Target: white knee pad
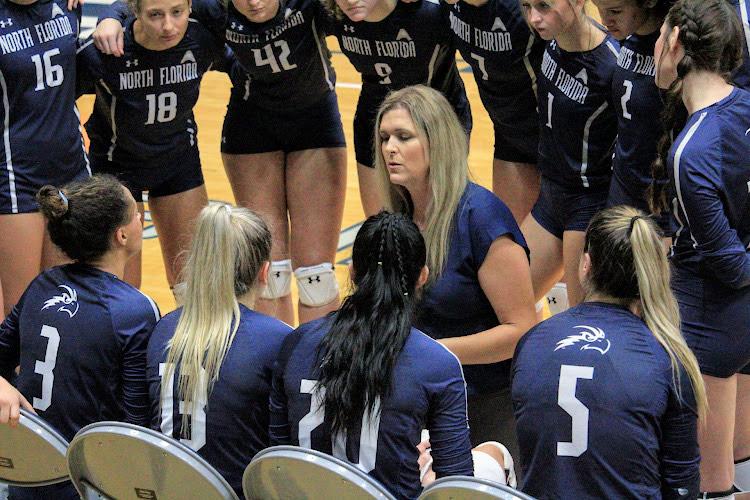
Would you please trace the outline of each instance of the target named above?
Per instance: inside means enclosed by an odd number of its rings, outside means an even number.
[[[546,296],[550,313],[552,315],[562,312],[568,309],[569,305],[567,291],[567,287],[565,283],[556,283],[548,293]]]
[[[269,272],[268,283],[260,297],[271,300],[286,296],[291,293],[291,278],[292,270],[291,259],[286,260],[272,261]]]
[[[314,266],[302,267],[297,268],[294,272],[297,281],[300,303],[310,307],[319,307],[330,303],[338,297],[339,289],[332,263],[322,263]]]
[[[517,484],[513,458],[505,446],[497,442],[484,442],[483,444],[489,444],[495,446],[502,453],[505,464],[504,468],[490,455],[482,451],[472,450],[472,454],[474,465],[474,476],[480,478],[487,479],[516,488]]]
[[[742,492],[750,492],[750,458],[735,464],[735,479],[734,484],[736,488]]]

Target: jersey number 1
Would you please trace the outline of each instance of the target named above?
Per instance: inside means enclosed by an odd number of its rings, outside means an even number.
[[[557,442],[557,455],[578,457],[586,451],[588,446],[589,409],[576,397],[576,387],[578,379],[592,380],[594,368],[585,366],[561,365],[558,391],[558,405],[572,417],[571,442]]]

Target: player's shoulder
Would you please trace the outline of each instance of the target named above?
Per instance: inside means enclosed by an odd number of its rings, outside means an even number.
[[[419,379],[426,380],[456,376],[462,373],[460,361],[448,348],[426,334],[413,327],[400,355],[403,363],[408,364],[411,369],[421,373]]]
[[[122,318],[130,318],[142,320],[154,324],[161,318],[161,313],[155,301],[148,295],[124,281],[113,275],[106,273],[102,278],[107,287],[107,304],[113,315]]]

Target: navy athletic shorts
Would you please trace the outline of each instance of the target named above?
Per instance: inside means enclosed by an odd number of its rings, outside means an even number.
[[[638,185],[627,183],[620,179],[616,173],[612,175],[606,207],[610,207],[620,205],[626,205],[640,209],[648,214],[650,211],[646,197],[647,186]],[[662,232],[663,236],[671,237],[674,232],[672,215],[668,212],[664,212],[653,217]]]
[[[109,174],[114,176],[124,185],[128,188],[137,202],[143,202],[142,192],[147,191],[150,198],[154,198],[176,194],[201,186],[204,182],[197,143],[181,155],[175,154],[169,162],[158,165],[150,165],[146,162],[127,165],[109,161],[104,157],[92,155],[91,160],[92,170],[96,173]]]
[[[727,378],[739,372],[749,374],[750,354],[750,287],[738,290],[732,289],[718,282],[698,276],[693,272],[673,264],[672,269],[672,289],[678,302],[680,310],[682,333],[691,349],[697,357],[702,373],[713,377]]]
[[[564,231],[586,231],[591,218],[605,206],[608,194],[606,190],[588,190],[584,188],[572,189],[560,186],[542,175],[539,197],[532,210],[532,216],[549,233],[562,240]]]
[[[35,197],[39,189],[48,184],[60,187],[70,182],[85,179],[91,175],[87,164],[81,164],[80,168],[72,169],[62,172],[51,171],[41,166],[33,171],[29,171],[16,167],[13,172],[12,179],[7,169],[0,175],[0,214],[29,213],[38,212],[38,205]]]
[[[244,100],[242,94],[244,90],[240,87],[234,87],[227,109],[222,132],[221,152],[227,154],[256,154],[277,151],[282,151],[286,153],[311,149],[345,147],[346,143],[335,92],[330,92],[314,105],[291,112],[283,111],[273,111],[258,107],[250,100]]]
[[[533,89],[530,85],[522,86],[509,84],[495,90],[492,95],[480,89],[480,97],[493,123],[495,140],[494,149],[494,158],[505,161],[536,164],[538,155],[539,133],[539,121],[537,109],[537,100]]]

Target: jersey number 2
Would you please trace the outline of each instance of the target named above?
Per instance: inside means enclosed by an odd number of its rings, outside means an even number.
[[[572,417],[571,442],[557,442],[557,455],[578,457],[586,451],[588,446],[588,440],[589,410],[581,401],[576,398],[576,387],[578,379],[592,380],[594,368],[585,366],[561,365],[558,391],[558,405]]]
[[[316,388],[317,381],[302,379],[300,385],[300,394],[311,394],[311,409],[299,422],[298,439],[300,446],[312,449],[311,435],[314,430],[324,422],[325,414],[323,403],[325,396],[325,388]],[[371,472],[375,467],[380,419],[380,400],[378,400],[372,414],[364,414],[362,421],[358,462],[355,466],[367,473]],[[346,450],[346,437],[339,435],[334,438],[332,451],[334,457],[347,461]]]

